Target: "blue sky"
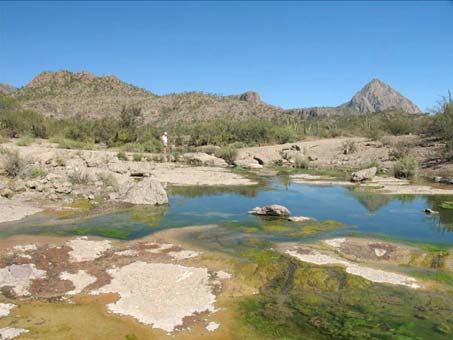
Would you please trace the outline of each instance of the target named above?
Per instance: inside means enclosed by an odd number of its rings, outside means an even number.
[[[344,103],[371,78],[380,78],[414,101],[423,110],[433,106],[453,85],[453,2],[390,2],[363,2],[96,2],[0,2],[0,81],[22,87],[41,71],[65,69],[76,71],[86,70],[97,75],[114,74],[121,79],[160,94],[195,90],[228,95],[251,90],[258,91],[265,101],[282,107],[329,106]]]

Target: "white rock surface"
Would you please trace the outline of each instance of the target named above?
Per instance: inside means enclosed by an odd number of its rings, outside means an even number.
[[[8,316],[10,312],[13,308],[18,307],[14,304],[8,303],[0,303],[0,318],[3,317]]]
[[[30,286],[32,280],[45,277],[46,275],[46,271],[37,269],[34,264],[14,264],[7,267],[0,269],[0,288],[6,286],[12,286],[14,291],[17,296],[24,296],[29,295],[28,289]]]
[[[355,275],[362,277],[370,281],[378,283],[386,283],[405,286],[416,289],[421,287],[419,283],[414,278],[404,275],[372,268],[359,265],[355,263],[338,258],[328,255],[322,254],[316,251],[310,249],[308,253],[301,253],[296,250],[287,250],[286,253],[304,262],[307,262],[319,265],[340,265],[346,267],[346,272]]]
[[[66,245],[72,249],[69,253],[71,262],[78,262],[91,261],[101,256],[107,250],[111,248],[111,242],[108,240],[99,241],[95,241],[87,240],[83,238],[78,238],[73,240],[66,242]]]
[[[124,256],[131,257],[136,256],[140,253],[136,250],[132,249],[128,249],[124,250],[115,252],[115,255],[120,256]]]
[[[84,270],[79,270],[77,273],[73,274],[74,273],[64,272],[60,273],[60,276],[59,276],[61,280],[67,280],[71,281],[75,288],[72,290],[65,293],[68,295],[75,295],[81,293],[84,288],[97,281],[96,277],[93,276],[89,274]]]
[[[210,332],[212,332],[216,330],[220,327],[220,324],[219,324],[215,322],[210,322],[206,327],[206,329]]]
[[[200,253],[195,251],[189,250],[180,250],[182,251],[177,251],[169,252],[168,255],[172,257],[174,259],[180,261],[180,260],[184,260],[196,257],[200,255]]]
[[[178,326],[183,325],[183,319],[196,313],[215,311],[214,303],[216,299],[209,281],[210,277],[207,268],[201,268],[187,267],[175,264],[149,263],[138,261],[120,268],[115,268],[108,271],[112,278],[110,283],[93,292],[93,294],[112,293],[117,293],[120,297],[118,301],[107,306],[109,311],[118,314],[132,316],[141,322],[171,333]]]
[[[333,239],[329,239],[322,241],[326,244],[336,249],[341,248],[342,244],[346,241],[346,238],[335,238]]]
[[[7,328],[4,328],[0,329],[0,339],[13,339],[24,333],[28,333],[30,331],[25,329],[19,328],[5,327]]]

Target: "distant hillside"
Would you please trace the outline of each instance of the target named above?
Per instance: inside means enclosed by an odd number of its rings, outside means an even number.
[[[9,94],[17,90],[14,86],[4,83],[0,83],[0,92],[4,93],[5,94]]]
[[[257,93],[251,92],[236,96],[223,96],[191,92],[158,96],[148,91],[123,82],[113,76],[98,77],[86,72],[74,73],[67,71],[60,71],[56,72],[43,72],[14,94],[24,107],[32,109],[47,115],[64,116],[79,114],[95,117],[118,115],[123,105],[141,107],[147,121],[156,121],[160,123],[211,119],[220,116],[233,116],[239,119],[252,116],[268,118],[278,114],[282,109],[262,103]]]
[[[69,116],[80,114],[96,118],[118,115],[123,105],[141,107],[147,121],[159,124],[208,120],[220,117],[233,117],[237,119],[246,119],[252,117],[263,119],[268,119],[284,115],[300,117],[311,117],[327,115],[339,115],[356,114],[380,111],[391,109],[412,113],[421,112],[414,104],[380,80],[373,80],[354,96],[348,103],[335,107],[316,107],[285,110],[281,108],[264,103],[258,93],[250,91],[237,95],[225,96],[194,92],[189,92],[159,96],[149,91],[124,82],[113,76],[103,76],[99,77],[86,72],[75,73],[67,71],[42,72],[23,88],[11,93],[24,107],[35,110],[46,115],[57,116]]]

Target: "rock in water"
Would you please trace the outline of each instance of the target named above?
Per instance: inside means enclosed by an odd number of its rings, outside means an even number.
[[[293,222],[306,222],[311,220],[311,218],[310,217],[300,216],[293,216],[288,218],[288,221]]]
[[[122,190],[120,192],[120,201],[128,203],[144,205],[159,205],[168,203],[168,197],[166,192],[162,185],[158,180],[151,178],[144,178],[143,180],[130,183]]]
[[[438,211],[433,210],[429,208],[425,208],[424,212],[427,214],[438,214]]]
[[[290,211],[285,207],[280,205],[269,205],[271,206],[257,207],[252,210],[248,212],[251,214],[257,215],[274,216],[288,216],[290,215]]]
[[[263,167],[256,159],[252,158],[243,158],[234,161],[234,165],[240,167],[248,169],[262,169]]]
[[[351,177],[351,181],[356,182],[360,182],[373,179],[377,172],[377,168],[376,167],[372,167],[372,168],[365,169],[352,173]]]

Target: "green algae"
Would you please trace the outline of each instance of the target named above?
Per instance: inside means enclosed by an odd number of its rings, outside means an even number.
[[[84,236],[88,235],[105,237],[107,238],[124,239],[128,239],[132,232],[124,229],[119,229],[99,227],[83,227],[85,228],[80,228],[70,231],[71,234],[79,236]]]
[[[158,227],[160,224],[163,217],[167,211],[167,206],[153,206],[151,207],[134,207],[130,209],[130,219],[133,221],[140,222],[148,225],[152,227]]]
[[[439,205],[444,209],[453,209],[453,201],[446,201],[444,202],[443,202]]]
[[[375,284],[360,277],[347,274],[342,268],[315,265],[304,263],[261,247],[247,247],[245,243],[241,243],[238,253],[245,261],[241,268],[248,266],[249,272],[241,275],[250,275],[249,280],[259,286],[260,294],[244,298],[239,304],[238,309],[241,317],[236,322],[251,328],[263,339],[371,339],[450,339],[449,334],[452,324],[453,309],[448,302],[451,297],[445,293],[432,293],[391,286]]]
[[[332,220],[318,221],[312,221],[297,223],[285,221],[273,218],[274,219],[264,219],[259,222],[253,222],[245,225],[239,222],[229,222],[221,224],[225,227],[239,231],[248,234],[254,233],[255,234],[261,234],[265,235],[272,234],[277,234],[281,237],[298,238],[303,238],[310,237],[343,228],[351,228],[352,226],[344,224],[340,222]]]

